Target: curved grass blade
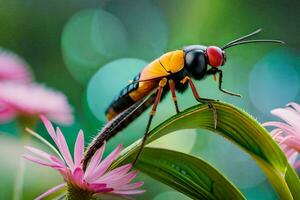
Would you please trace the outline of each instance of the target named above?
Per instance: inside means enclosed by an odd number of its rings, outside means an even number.
[[[281,199],[297,199],[298,193],[300,190],[300,182],[292,168],[291,169],[284,154],[276,143],[271,137],[265,128],[260,125],[255,119],[245,112],[229,104],[218,102],[214,102],[218,115],[218,121],[217,128],[214,130],[214,123],[211,109],[209,109],[207,105],[196,105],[170,118],[162,123],[151,131],[148,138],[147,143],[149,143],[165,135],[181,129],[194,129],[201,128],[210,130],[221,135],[234,143],[250,154],[253,158],[265,172],[270,182],[276,190]],[[123,151],[123,155],[114,163],[113,167],[118,165],[123,160],[130,156],[135,154],[140,145],[140,140],[131,145]]]
[[[238,200],[245,199],[242,193],[227,179],[218,171],[205,161],[193,156],[186,154],[174,151],[164,149],[152,148],[145,148],[139,161],[136,165],[137,168],[151,177],[158,180],[179,191],[193,199],[201,199],[216,200],[220,199],[225,200],[231,200],[233,199]],[[129,156],[127,159],[131,159]]]
[[[294,199],[300,199],[300,192],[299,183],[298,185],[299,181],[299,178],[297,174],[293,168],[289,165],[288,166],[287,171],[284,178],[285,178],[286,181],[293,195]]]

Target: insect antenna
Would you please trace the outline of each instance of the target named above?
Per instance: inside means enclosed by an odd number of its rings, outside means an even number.
[[[222,47],[222,50],[235,46],[243,44],[252,43],[277,43],[284,44],[284,42],[280,40],[272,40],[266,39],[262,39],[260,40],[249,40],[241,41],[228,45],[227,45],[224,47]]]
[[[247,35],[243,36],[228,43],[221,48],[222,49],[228,48],[226,47],[230,45],[231,45],[237,42],[239,42],[243,40],[259,33],[259,31],[260,33],[262,29],[261,28]]]
[[[234,46],[243,44],[252,43],[266,42],[273,43],[279,43],[284,44],[284,42],[279,40],[262,39],[256,40],[244,40],[246,39],[261,32],[262,29],[259,29],[247,35],[243,36],[228,43],[221,48],[223,50],[231,47]]]

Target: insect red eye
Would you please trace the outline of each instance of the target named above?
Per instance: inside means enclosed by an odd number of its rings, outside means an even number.
[[[209,65],[211,65],[213,67],[218,67],[222,65],[223,63],[223,52],[219,47],[213,46],[209,46],[206,51],[208,58]]]

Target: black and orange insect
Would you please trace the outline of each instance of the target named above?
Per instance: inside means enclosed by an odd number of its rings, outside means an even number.
[[[194,97],[199,103],[207,103],[213,112],[215,128],[217,124],[217,112],[213,104],[213,100],[200,97],[194,84],[193,79],[200,80],[209,75],[214,75],[214,78],[218,74],[218,78],[219,90],[230,95],[241,97],[241,95],[227,91],[222,88],[222,82],[223,74],[221,68],[226,62],[226,55],[224,50],[231,47],[248,43],[268,42],[277,43],[283,43],[282,41],[276,40],[245,40],[248,38],[260,32],[261,28],[254,32],[232,41],[220,48],[216,46],[211,46],[193,45],[185,47],[181,50],[177,50],[166,53],[149,64],[121,91],[106,110],[106,114],[108,122],[91,144],[85,156],[84,165],[85,166],[94,153],[102,146],[104,142],[108,140],[124,128],[135,119],[149,107],[153,105],[143,139],[141,147],[134,162],[135,163],[139,156],[147,138],[148,132],[158,104],[168,91],[171,91],[172,98],[175,106],[176,112],[180,113],[176,97],[176,91],[183,92],[190,86]]]

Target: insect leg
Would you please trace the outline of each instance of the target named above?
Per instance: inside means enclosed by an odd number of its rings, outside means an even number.
[[[171,79],[167,82],[169,82],[169,87],[171,91],[172,97],[172,99],[174,103],[177,114],[180,112],[178,105],[177,99],[176,97],[175,84],[173,80]]]
[[[233,96],[242,97],[240,94],[233,93],[226,90],[222,88],[222,82],[223,74],[222,70],[218,70],[217,72],[219,73],[219,90],[222,91],[222,92]]]
[[[135,165],[142,151],[148,136],[148,134],[152,120],[155,114],[157,106],[159,102],[162,95],[163,89],[167,82],[167,80],[168,79],[164,78],[159,82],[159,86],[156,94],[156,98],[151,112],[150,115],[147,125],[144,135],[143,140],[142,138],[142,143],[133,163],[133,165]]]
[[[198,93],[194,84],[192,80],[189,77],[188,81],[194,96],[197,101],[201,103],[207,103],[209,107],[210,108],[211,108],[213,112],[214,122],[214,128],[216,128],[217,124],[217,112],[215,106],[211,103],[216,100],[211,99],[201,98]]]

